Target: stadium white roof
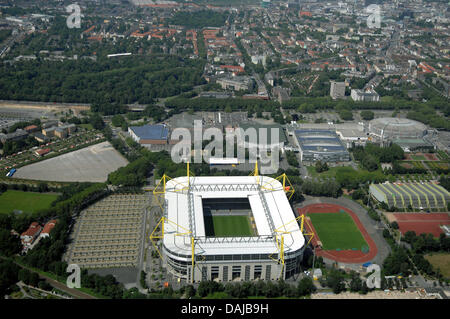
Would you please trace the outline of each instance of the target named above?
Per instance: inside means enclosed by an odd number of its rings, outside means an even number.
[[[164,246],[173,253],[191,256],[191,243],[190,234],[182,235],[190,230],[196,239],[195,250],[195,255],[224,255],[247,254],[274,254],[274,258],[278,252],[274,236],[275,230],[288,232],[284,235],[285,253],[293,252],[302,248],[304,244],[304,239],[297,222],[294,222],[295,217],[281,183],[273,178],[262,176],[216,176],[212,177],[190,177],[190,186],[188,191],[188,177],[181,177],[173,179],[167,182],[165,195],[166,205],[166,216],[169,221],[165,225]],[[254,237],[241,237],[226,238],[205,237],[202,198],[245,198],[249,199],[250,205],[258,235]]]

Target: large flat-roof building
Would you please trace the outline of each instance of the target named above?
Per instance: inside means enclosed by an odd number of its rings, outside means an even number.
[[[301,161],[312,162],[320,160],[320,161],[331,162],[343,162],[350,161],[350,155],[343,143],[339,138],[335,130],[323,129],[298,129],[294,131],[300,150]]]
[[[349,123],[337,124],[331,122],[327,123],[309,123],[295,124],[291,126],[288,126],[287,130],[289,131],[289,134],[293,136],[293,131],[298,128],[301,129],[309,129],[330,130],[335,131],[338,136],[343,143],[347,148],[351,148],[353,145],[358,146],[364,146],[369,139],[369,135],[364,126],[363,123]]]
[[[185,176],[169,180],[165,185],[163,212],[164,217],[162,247],[165,266],[171,274],[189,282],[198,282],[203,280],[232,281],[261,279],[270,280],[289,277],[299,270],[299,264],[302,259],[305,246],[305,240],[287,197],[283,186],[278,180],[264,176],[227,176],[189,177]],[[224,231],[223,225],[233,223],[233,219],[240,222],[235,227]],[[242,225],[248,223],[248,228],[239,229]]]
[[[128,133],[132,136],[133,140],[142,145],[149,144],[167,144],[168,142],[169,131],[166,125],[160,124],[156,125],[131,126],[128,129]]]
[[[13,141],[17,141],[25,139],[28,137],[28,132],[24,131],[26,130],[19,129],[15,131],[16,132],[5,134],[0,134],[0,141],[3,143]]]
[[[236,91],[243,90],[251,90],[254,86],[254,82],[252,78],[247,76],[237,76],[233,77],[229,77],[217,78],[216,83],[220,84],[223,89],[227,89]]]

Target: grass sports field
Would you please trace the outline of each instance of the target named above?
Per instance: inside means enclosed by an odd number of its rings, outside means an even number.
[[[353,249],[362,250],[363,247],[367,247],[367,244],[358,228],[349,214],[345,212],[341,212],[337,213],[314,213],[308,214],[322,244],[324,250],[334,250],[339,249],[344,250]]]
[[[446,278],[450,278],[450,254],[448,253],[436,253],[438,254],[426,255],[425,254],[425,258],[432,264],[434,270],[440,269],[441,274]]]
[[[254,236],[254,233],[250,224],[249,217],[240,215],[238,216],[204,216],[205,230],[206,236],[225,237]]]
[[[45,194],[29,192],[25,192],[14,190],[8,190],[0,195],[0,213],[9,213],[16,209],[17,210],[21,210],[25,212],[34,212],[50,207],[50,204],[57,199],[58,195],[54,194]]]

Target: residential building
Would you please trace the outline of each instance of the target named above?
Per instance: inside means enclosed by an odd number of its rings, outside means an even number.
[[[330,96],[334,99],[338,99],[345,98],[345,89],[346,87],[345,82],[339,82],[331,81],[330,92]]]
[[[39,235],[42,230],[42,226],[37,223],[38,222],[33,222],[27,230],[21,234],[20,239],[21,237],[22,245],[25,247],[30,247]]]
[[[377,92],[376,92],[372,89],[366,90],[366,91],[358,89],[352,89],[351,92],[351,96],[354,101],[376,102],[380,100],[380,98]]]

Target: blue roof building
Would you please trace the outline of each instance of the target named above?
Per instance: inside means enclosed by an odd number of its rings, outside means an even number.
[[[137,142],[141,144],[167,144],[169,134],[169,130],[166,125],[162,124],[155,125],[132,126],[127,129],[133,139]]]
[[[346,148],[334,130],[318,129],[300,129],[294,131],[300,148],[301,161],[313,162],[318,160],[328,162],[344,162],[350,160],[350,155]]]

